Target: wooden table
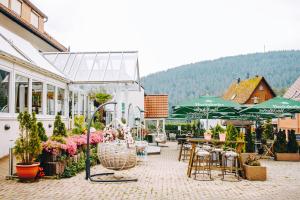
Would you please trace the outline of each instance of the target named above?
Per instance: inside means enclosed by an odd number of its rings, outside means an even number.
[[[191,143],[192,145],[188,167],[187,173],[188,177],[191,177],[192,170],[194,167],[194,159],[196,152],[196,145],[200,143],[207,143],[219,145],[222,144],[237,144],[236,148],[236,152],[239,154],[241,153],[244,143],[244,141],[223,141],[217,140],[211,139],[213,140],[207,140],[200,138],[188,138],[186,141]],[[240,155],[239,158],[239,163],[241,163],[240,159]],[[239,170],[243,170],[242,168]]]

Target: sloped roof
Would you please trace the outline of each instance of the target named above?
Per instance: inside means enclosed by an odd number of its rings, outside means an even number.
[[[299,101],[300,101],[300,75],[298,78],[290,87],[286,92],[283,97],[296,100]]]
[[[37,68],[35,69],[38,70],[42,70],[42,71],[50,73],[55,76],[58,76],[63,79],[67,79],[67,77],[53,66],[40,54],[38,50],[33,47],[30,43],[22,38],[11,32],[1,26],[0,27],[0,53],[8,55],[18,59],[23,62],[32,65]]]
[[[242,80],[238,83],[236,82],[231,84],[227,91],[224,93],[223,98],[226,100],[228,100],[236,102],[242,104],[246,103],[247,101],[251,96],[255,90],[261,82],[262,81],[264,81],[271,91],[274,95],[274,93],[271,88],[262,76],[256,76],[252,78],[244,80]]]

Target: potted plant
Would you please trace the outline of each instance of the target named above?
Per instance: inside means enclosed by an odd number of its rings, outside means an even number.
[[[298,151],[298,145],[296,140],[296,136],[294,131],[289,131],[288,134],[288,143],[286,140],[286,136],[285,132],[281,131],[280,130],[277,134],[277,136],[274,145],[275,157],[277,161],[299,161],[300,159]]]
[[[16,171],[19,178],[24,180],[29,179],[34,179],[37,175],[39,171],[39,167],[40,163],[35,161],[40,154],[41,154],[42,150],[41,142],[38,133],[38,129],[35,114],[34,112],[31,116],[28,112],[24,112],[19,114],[18,117],[20,132],[19,138],[16,141],[14,149],[14,153],[16,156],[16,158],[21,161],[16,165]]]
[[[204,139],[207,140],[211,140],[212,136],[212,134],[210,130],[207,130],[204,134]]]
[[[265,181],[267,177],[267,174],[266,167],[262,166],[261,165],[259,161],[256,157],[255,155],[249,155],[245,162],[244,166],[246,179],[253,181]]]

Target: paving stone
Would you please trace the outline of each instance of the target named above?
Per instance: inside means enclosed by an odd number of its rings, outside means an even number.
[[[48,180],[44,179],[34,183],[21,183],[14,180],[5,180],[4,176],[0,176],[0,199],[85,199],[112,199],[116,200],[123,199],[133,200],[138,199],[161,199],[165,200],[184,199],[262,199],[272,200],[281,199],[299,199],[300,195],[300,162],[281,162],[269,160],[262,160],[262,164],[267,166],[268,177],[267,181],[261,182],[242,180],[238,182],[221,181],[220,172],[213,172],[214,181],[201,181],[195,180],[186,176],[187,162],[177,162],[178,152],[176,142],[166,144],[170,147],[163,147],[160,155],[154,155],[148,156],[148,161],[139,165],[135,168],[124,171],[120,171],[114,172],[118,175],[122,175],[126,177],[137,177],[139,182],[111,184],[93,183],[84,179],[85,175],[84,172],[79,174],[75,177],[67,179],[55,180]],[[108,171],[100,165],[92,168],[92,173],[96,173]]]

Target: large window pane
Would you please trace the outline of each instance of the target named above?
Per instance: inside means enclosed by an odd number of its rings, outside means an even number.
[[[55,87],[51,85],[47,85],[47,114],[50,115],[54,115],[55,113]]]
[[[16,0],[11,0],[11,9],[19,15],[21,15],[21,11],[22,3],[20,1]]]
[[[29,82],[29,78],[20,75],[16,75],[15,82],[15,102],[16,108],[15,112],[17,113],[21,112],[28,111],[28,94]]]
[[[74,115],[78,115],[79,114],[78,111],[78,94],[76,93],[74,93]]]
[[[69,118],[72,118],[72,113],[73,109],[72,105],[73,101],[72,97],[73,93],[71,90],[69,93]]]
[[[58,101],[57,103],[58,107],[57,111],[60,115],[64,115],[65,113],[65,107],[64,109],[65,102],[64,104],[65,96],[65,90],[60,88],[58,88],[58,94],[57,101]]]
[[[7,8],[8,6],[9,0],[0,0],[0,3],[6,6]]]
[[[9,99],[9,72],[5,71],[0,69],[0,112],[6,112],[6,114],[9,110],[8,111]]]
[[[32,112],[35,112],[37,114],[42,114],[42,103],[43,83],[35,80],[33,80],[32,83]]]

